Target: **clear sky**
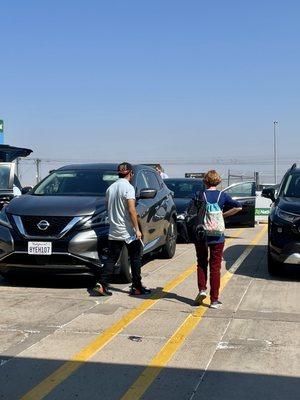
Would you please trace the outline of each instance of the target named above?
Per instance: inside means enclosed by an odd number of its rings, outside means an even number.
[[[0,118],[5,119],[6,143],[33,148],[35,157],[50,158],[114,160],[212,159],[218,157],[261,157],[272,158],[273,119],[279,119],[278,135],[279,155],[285,157],[298,157],[300,145],[299,121],[300,101],[300,2],[296,0],[209,1],[195,0],[111,0],[107,1],[77,0],[12,1],[1,0],[0,49]]]

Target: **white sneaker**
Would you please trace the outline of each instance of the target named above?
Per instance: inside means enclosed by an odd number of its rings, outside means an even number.
[[[195,299],[195,305],[200,305],[207,296],[207,294],[205,290],[201,290],[198,294]]]
[[[218,309],[222,307],[222,303],[219,301],[215,301],[211,303],[210,308],[214,309]]]

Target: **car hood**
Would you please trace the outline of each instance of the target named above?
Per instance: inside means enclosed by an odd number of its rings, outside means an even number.
[[[44,196],[24,195],[15,198],[10,202],[6,208],[7,212],[12,214],[19,215],[56,216],[78,216],[91,215],[97,212],[105,211],[105,198],[95,197],[65,196]]]
[[[178,214],[183,213],[185,212],[191,199],[187,198],[175,198],[173,199],[176,207],[177,211]]]
[[[293,213],[298,214],[300,214],[300,198],[290,197],[282,197],[284,198],[279,198],[278,201],[277,206],[284,211]]]

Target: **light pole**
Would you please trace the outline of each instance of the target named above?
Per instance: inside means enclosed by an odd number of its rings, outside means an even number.
[[[276,129],[277,124],[278,126],[278,121],[274,120],[273,122],[274,136],[274,184],[278,183],[277,182],[277,146]]]

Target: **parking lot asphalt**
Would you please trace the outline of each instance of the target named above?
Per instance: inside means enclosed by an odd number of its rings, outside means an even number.
[[[266,262],[267,225],[258,225],[254,228],[229,230],[222,268],[222,290],[220,298],[223,303],[222,309],[214,310],[208,308],[208,300],[201,306],[195,307],[192,302],[197,293],[194,245],[179,243],[175,257],[171,261],[155,258],[147,259],[142,271],[144,284],[154,289],[151,297],[128,297],[128,285],[112,284],[113,297],[108,298],[91,298],[86,288],[90,283],[84,278],[63,279],[52,277],[46,280],[21,279],[11,282],[0,280],[0,398],[11,400],[57,399],[62,400],[76,399],[133,400],[137,399],[192,400],[274,399],[287,400],[298,399],[300,391],[300,355],[299,270],[287,268],[277,278],[268,275]]]

